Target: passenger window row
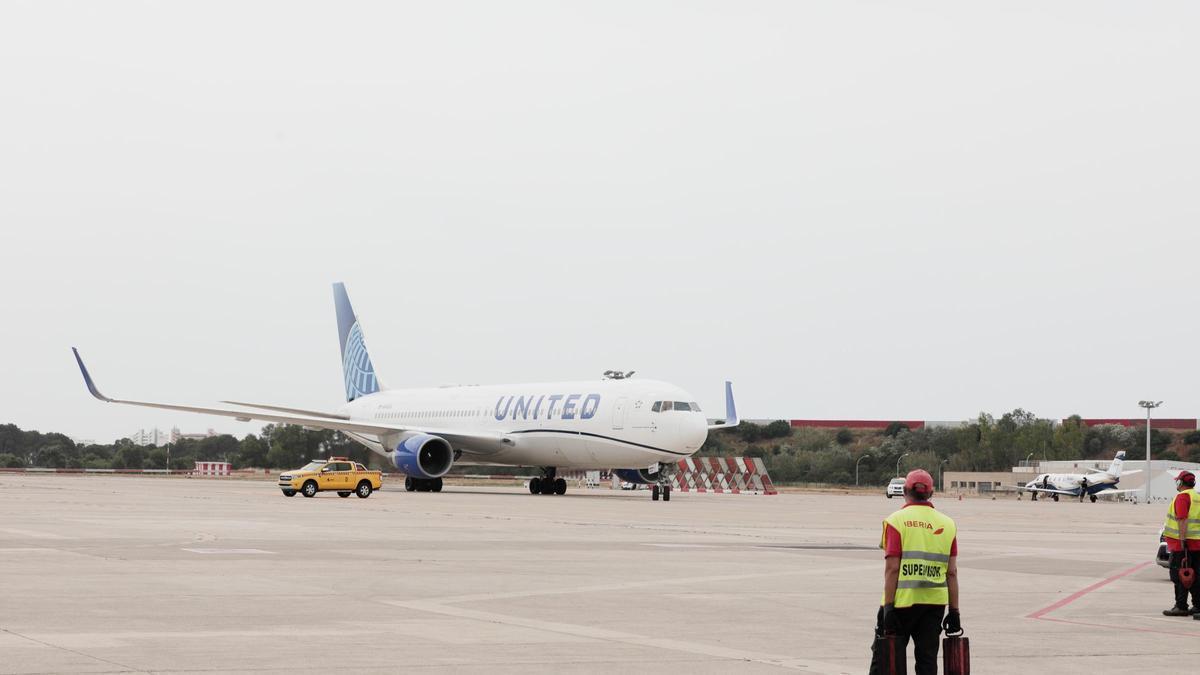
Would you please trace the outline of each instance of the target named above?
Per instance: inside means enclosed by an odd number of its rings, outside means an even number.
[[[375,416],[376,419],[421,419],[478,417],[486,414],[486,410],[482,409],[472,410],[468,409],[460,410],[416,411],[376,411]]]

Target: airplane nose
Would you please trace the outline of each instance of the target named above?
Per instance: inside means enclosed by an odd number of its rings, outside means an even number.
[[[692,451],[698,450],[705,441],[707,437],[707,420],[700,414],[692,413],[694,414],[687,415],[687,419],[681,425],[682,438],[685,449]]]

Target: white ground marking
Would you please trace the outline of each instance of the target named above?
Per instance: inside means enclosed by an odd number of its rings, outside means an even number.
[[[516,626],[585,638],[642,646],[691,654],[698,654],[733,660],[759,663],[785,668],[830,675],[846,675],[852,671],[838,665],[786,656],[775,655],[725,648],[706,643],[694,642],[626,633],[576,624],[540,620],[449,606],[427,601],[382,601],[387,604],[408,609],[508,626]]]
[[[841,675],[850,672],[844,666],[794,657],[726,648],[709,644],[626,633],[576,624],[540,620],[450,606],[454,603],[475,602],[536,596],[605,592],[671,585],[698,585],[786,576],[824,575],[834,571],[843,572],[878,570],[881,564],[874,561],[870,564],[752,574],[700,576],[683,578],[677,577],[596,585],[452,596],[422,600],[380,600],[382,604],[454,617],[607,641],[763,664],[809,672]]]
[[[273,552],[254,548],[183,548],[180,550],[201,554],[273,554]]]
[[[521,598],[537,596],[595,593],[643,588],[654,588],[668,585],[715,584],[726,582],[787,576],[799,576],[822,575],[837,572],[881,570],[883,565],[877,561],[869,564],[831,568],[814,568],[750,574],[685,577],[677,577],[605,584],[547,588],[507,592],[472,594],[423,599],[423,602],[447,604]],[[389,604],[406,601],[384,601]],[[817,559],[828,561],[827,557]]]
[[[11,534],[17,536],[38,539],[53,539],[57,540],[66,539],[67,537],[52,533],[10,528],[0,528],[0,532]]]

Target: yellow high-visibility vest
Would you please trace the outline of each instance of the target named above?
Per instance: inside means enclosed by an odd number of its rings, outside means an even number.
[[[900,533],[902,553],[900,561],[900,572],[893,605],[898,608],[910,607],[915,604],[947,605],[949,601],[947,578],[951,549],[956,536],[956,525],[951,518],[927,506],[910,506],[893,513],[885,519],[880,548],[886,547],[886,525],[890,525]]]
[[[1200,540],[1200,494],[1193,487],[1179,492],[1189,494],[1191,501],[1189,511],[1187,516],[1188,524],[1185,540]],[[1174,498],[1169,504],[1163,535],[1169,538],[1179,540],[1179,524],[1174,511]]]

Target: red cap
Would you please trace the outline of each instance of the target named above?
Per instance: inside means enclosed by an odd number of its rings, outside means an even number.
[[[934,486],[933,480],[930,474],[921,468],[908,472],[905,483],[905,490],[911,490],[921,486],[917,491],[923,493],[932,494]]]
[[[1194,482],[1195,478],[1194,474],[1186,470],[1181,470],[1177,472],[1173,480],[1180,481],[1180,480],[1185,481]]]

